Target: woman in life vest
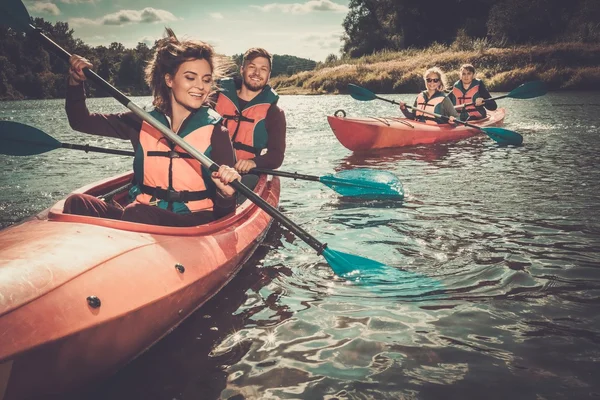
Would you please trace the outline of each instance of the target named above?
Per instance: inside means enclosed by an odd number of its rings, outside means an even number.
[[[153,93],[154,110],[149,113],[167,126],[184,140],[222,166],[218,171],[211,173],[181,148],[168,140],[157,130],[131,112],[115,114],[98,114],[88,112],[85,100],[83,67],[92,68],[92,64],[86,59],[76,55],[71,56],[66,105],[66,110],[70,125],[74,129],[89,134],[130,140],[135,150],[133,166],[134,182],[129,194],[130,203],[123,209],[86,194],[71,195],[65,202],[64,212],[148,224],[167,226],[195,226],[221,217],[235,210],[235,190],[227,184],[241,177],[233,167],[235,159],[228,131],[222,125],[220,116],[207,106],[207,98],[214,89],[213,80],[224,72],[225,64],[215,56],[213,48],[204,42],[189,40],[179,41],[171,29],[167,28],[167,37],[158,42],[153,57],[147,66],[145,78]]]
[[[469,64],[463,64],[460,69],[460,80],[455,83],[450,94],[448,96],[459,112],[462,120],[476,120],[485,118],[487,115],[486,109],[492,111],[497,109],[497,105],[494,100],[484,101],[492,96],[491,95],[481,80],[475,79],[475,69],[473,65]]]
[[[452,103],[444,93],[444,89],[447,85],[446,75],[438,67],[434,67],[427,70],[423,76],[426,89],[418,95],[413,105],[414,108],[438,114],[444,116],[449,117],[448,121],[437,118],[421,112],[417,110],[413,111],[408,110],[405,103],[400,100],[400,109],[407,118],[413,119],[435,125],[448,122],[453,123],[459,116]]]

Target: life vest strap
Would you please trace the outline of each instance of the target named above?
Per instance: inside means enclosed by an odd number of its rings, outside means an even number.
[[[236,140],[233,144],[234,149],[246,151],[254,154],[257,156],[261,154],[261,150],[257,148],[247,145],[237,141]]]
[[[143,193],[150,195],[158,199],[169,202],[180,202],[184,203],[192,201],[196,201],[206,199],[210,197],[207,190],[199,191],[176,191],[174,190],[148,186],[143,184],[138,184],[139,187]]]
[[[228,120],[232,120],[238,123],[241,121],[246,122],[250,122],[252,123],[256,120],[249,118],[248,118],[241,114],[238,114],[234,115],[222,115],[223,119]]]

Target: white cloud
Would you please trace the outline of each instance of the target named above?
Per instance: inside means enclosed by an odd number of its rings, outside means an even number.
[[[116,13],[106,15],[97,19],[79,18],[72,18],[68,20],[69,25],[76,27],[81,27],[87,25],[119,25],[136,24],[162,22],[176,21],[180,20],[171,13],[167,11],[148,7],[142,10],[121,10]]]
[[[211,13],[209,14],[211,18],[216,20],[220,20],[224,19],[224,18],[223,14],[216,12],[218,13]]]
[[[162,22],[177,21],[178,19],[170,12],[163,10],[148,7],[142,10],[121,10],[117,13],[109,14],[97,20],[99,24],[106,25],[123,25],[137,23],[147,23]]]
[[[71,18],[67,21],[70,27],[82,27],[88,25],[98,25],[99,21],[86,18]]]
[[[342,31],[337,31],[339,32],[335,32],[316,34],[310,34],[304,35],[300,38],[305,44],[309,43],[318,45],[320,48],[327,49],[340,49],[341,44]]]
[[[40,2],[38,1],[33,4],[30,8],[31,11],[40,13],[44,13],[56,16],[61,14],[59,9],[55,4],[47,2]]]
[[[304,14],[317,11],[346,13],[349,9],[347,7],[336,3],[330,0],[310,0],[304,3],[294,3],[290,4],[276,3],[267,4],[263,6],[250,6],[264,12],[277,11],[285,13],[300,14]]]

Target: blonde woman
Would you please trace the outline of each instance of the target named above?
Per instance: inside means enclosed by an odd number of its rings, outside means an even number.
[[[449,122],[453,123],[459,116],[451,100],[445,95],[444,90],[447,85],[446,77],[442,70],[438,67],[434,67],[429,69],[424,73],[423,77],[426,89],[418,95],[413,105],[414,111],[409,111],[404,102],[400,101],[400,109],[407,118],[413,119],[431,124],[437,124],[446,123],[446,120],[434,117],[419,111],[421,110],[449,117]]]

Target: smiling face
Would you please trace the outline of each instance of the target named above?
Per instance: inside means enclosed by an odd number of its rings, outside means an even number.
[[[474,76],[474,72],[470,71],[466,69],[462,69],[464,70],[461,70],[461,77],[460,77],[464,87],[468,87],[471,83],[473,80]]]
[[[171,108],[182,107],[190,111],[198,109],[203,105],[211,91],[213,79],[212,76],[212,70],[208,61],[201,59],[196,59],[183,62],[172,77],[169,73],[165,75],[165,83],[171,90]]]
[[[269,61],[267,58],[259,56],[245,62],[240,71],[243,79],[244,86],[251,91],[257,92],[263,89],[268,82],[271,70]]]
[[[433,72],[430,72],[425,78],[426,88],[430,91],[440,90],[441,85],[442,85],[440,77],[437,73]]]

